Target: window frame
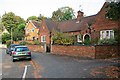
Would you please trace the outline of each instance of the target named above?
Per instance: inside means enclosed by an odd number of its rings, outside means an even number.
[[[42,35],[41,38],[41,42],[46,42],[46,35]]]
[[[107,39],[114,39],[114,30],[101,30],[100,33],[100,40]]]

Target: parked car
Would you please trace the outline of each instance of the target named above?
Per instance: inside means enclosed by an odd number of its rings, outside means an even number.
[[[11,57],[11,52],[12,52],[15,46],[20,46],[17,44],[12,44],[6,49],[6,53],[9,54],[10,54]]]
[[[27,48],[29,47],[23,46],[15,46],[15,47],[12,52],[12,61],[14,62],[16,60],[23,59],[27,59],[31,60],[31,51]]]

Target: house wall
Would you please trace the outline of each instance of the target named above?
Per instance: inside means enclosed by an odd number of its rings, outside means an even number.
[[[118,21],[115,21],[105,18],[105,15],[107,11],[106,7],[108,3],[105,3],[101,9],[96,16],[96,18],[95,22],[92,26],[93,30],[96,30],[92,32],[92,38],[99,38],[100,40],[100,31],[103,30],[109,30],[118,29]]]
[[[101,45],[93,46],[83,46],[85,45],[81,46],[68,46],[56,45],[52,45],[52,53],[51,51],[52,54],[63,55],[73,56],[82,57],[86,57],[96,59],[94,58],[98,59],[111,58],[118,57],[119,51],[118,53],[119,48],[118,50],[119,47],[117,46],[111,46],[113,45],[109,46],[104,45],[103,47],[103,45],[99,46]],[[120,55],[119,56],[120,58]]]
[[[31,31],[28,33],[30,34],[26,34],[27,36],[26,35],[27,40],[32,40],[32,37],[35,37],[36,40],[38,37],[38,35],[39,29],[34,27],[31,22],[29,22],[25,30],[25,34],[26,33],[26,29],[27,30]],[[33,33],[32,28],[34,28],[34,32]]]
[[[45,20],[44,22],[43,20],[42,25],[39,30],[40,30],[39,35],[40,43],[41,41],[41,36],[46,35],[46,42],[44,43],[49,44],[50,44],[50,33],[46,25]]]

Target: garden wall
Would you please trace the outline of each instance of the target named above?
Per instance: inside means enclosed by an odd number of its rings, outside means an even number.
[[[84,57],[95,58],[95,47],[93,46],[68,46],[56,45],[52,45],[52,52],[51,53],[53,54],[66,55],[80,57]]]
[[[120,55],[120,46],[110,45],[97,45],[99,46],[95,46],[95,51],[96,57],[97,59],[102,58],[112,58],[119,57]]]
[[[39,52],[45,52],[44,46],[40,45],[25,45],[30,49],[28,50]]]
[[[67,46],[57,45],[53,45],[52,48],[52,53],[51,51],[52,54],[65,55],[73,56],[82,57],[87,57],[92,58],[96,59],[94,58],[98,59],[111,58],[118,57],[119,52],[117,51],[119,50],[118,46],[114,46],[110,45],[112,46],[108,45],[104,46],[103,45],[89,46],[83,46],[85,45],[81,46],[83,45],[79,46]]]

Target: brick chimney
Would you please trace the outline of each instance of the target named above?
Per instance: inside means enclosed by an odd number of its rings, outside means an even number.
[[[75,23],[79,23],[79,21],[80,21],[84,14],[83,12],[79,10],[77,13],[78,13],[77,18],[77,22]]]

